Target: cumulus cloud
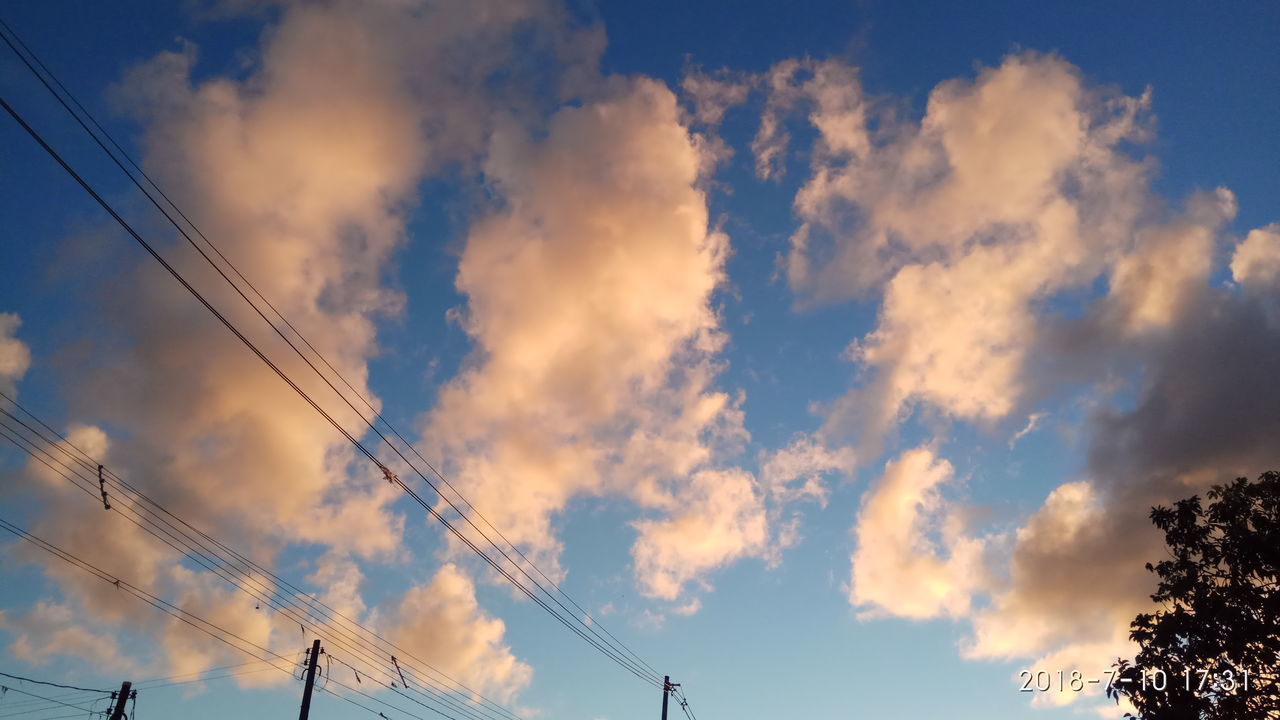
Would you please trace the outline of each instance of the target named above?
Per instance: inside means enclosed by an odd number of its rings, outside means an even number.
[[[0,629],[8,630],[14,635],[7,649],[11,657],[35,666],[47,665],[53,655],[98,656],[113,667],[124,669],[133,666],[129,659],[120,654],[110,636],[97,633],[81,624],[78,614],[66,605],[45,601],[38,602],[15,619],[7,613],[0,613]]]
[[[694,68],[686,72],[680,83],[681,93],[693,103],[692,121],[711,126],[719,125],[728,109],[745,104],[755,79],[742,73],[735,73],[725,69],[714,72],[703,71],[699,68]]]
[[[948,506],[941,493],[942,487],[955,479],[952,464],[937,457],[931,447],[917,447],[888,462],[880,479],[866,492],[854,531],[856,546],[852,556],[852,581],[849,593],[849,603],[866,610],[864,617],[888,614],[915,619],[964,615],[969,611],[971,594],[981,586],[984,541],[964,536],[963,516]]]
[[[757,176],[764,180],[779,180],[786,172],[786,154],[791,138],[786,126],[787,116],[803,103],[813,107],[809,119],[823,134],[823,148],[835,152],[860,152],[866,150],[868,139],[864,123],[866,106],[859,83],[857,69],[841,62],[788,59],[776,64],[756,80],[767,92],[758,130],[751,143]]]
[[[15,336],[21,324],[21,318],[15,313],[0,313],[0,389],[11,396],[15,394],[16,382],[20,380],[30,366],[31,358],[30,351],[27,345]]]
[[[555,113],[541,141],[510,124],[495,133],[485,171],[503,206],[473,224],[460,259],[456,286],[468,299],[459,317],[476,346],[471,362],[443,388],[423,434],[452,464],[454,483],[514,542],[525,547],[547,568],[558,569],[559,542],[552,522],[571,497],[617,493],[644,507],[675,513],[666,520],[641,523],[635,552],[640,586],[659,597],[672,597],[693,571],[708,569],[759,547],[763,539],[763,512],[753,478],[741,472],[717,468],[717,448],[744,440],[739,399],[715,388],[716,354],[725,342],[710,300],[723,278],[728,239],[709,225],[705,194],[699,187],[704,161],[700,143],[683,124],[674,93],[647,78],[608,81],[593,101]],[[710,528],[694,550],[669,545],[695,526]]]
[[[714,570],[748,557],[774,563],[799,537],[799,503],[827,504],[830,477],[847,474],[916,409],[988,429],[1029,416],[1022,438],[1045,413],[1031,404],[1073,383],[1131,382],[1128,402],[1101,395],[1087,421],[1089,460],[1082,477],[1062,484],[1008,537],[974,534],[964,505],[950,499],[958,474],[936,441],[899,453],[865,494],[853,533],[848,600],[866,616],[970,619],[966,656],[1084,664],[1125,649],[1124,626],[1143,605],[1151,580],[1140,567],[1160,549],[1146,508],[1276,462],[1278,319],[1267,293],[1280,276],[1277,226],[1254,229],[1233,249],[1230,288],[1210,286],[1236,199],[1225,189],[1194,195],[1175,213],[1148,191],[1149,165],[1132,148],[1149,135],[1149,98],[1092,86],[1063,58],[1026,52],[935,88],[919,121],[897,115],[898,103],[863,92],[857,67],[834,60],[785,60],[761,75],[690,71],[681,85],[690,110],[660,81],[597,74],[602,33],[567,29],[562,9],[545,4],[286,4],[244,79],[192,79],[199,52],[189,45],[132,69],[114,93],[141,121],[147,166],[225,251],[365,396],[378,319],[398,313],[405,301],[385,280],[419,182],[450,167],[481,178],[487,198],[460,245],[455,286],[466,303],[451,312],[474,349],[422,420],[423,446],[492,523],[554,576],[563,578],[557,522],[573,498],[623,496],[639,510],[631,552],[638,589],[677,614],[695,614]],[[390,507],[396,495],[308,408],[151,266],[134,266],[98,290],[108,342],[79,367],[72,412],[101,425],[75,427],[72,438],[173,509],[267,557],[290,544],[316,547],[307,580],[332,607],[370,619],[419,656],[482,691],[508,700],[530,683],[531,671],[504,642],[504,623],[481,610],[461,558],[379,608],[364,604],[362,563],[398,559],[403,521]],[[762,122],[751,144],[758,177],[778,180],[787,169],[791,117],[801,110],[816,137],[782,268],[800,307],[870,296],[881,299],[875,327],[848,345],[868,381],[832,404],[823,430],[758,455],[756,475],[733,462],[747,444],[742,396],[719,387],[726,339],[714,301],[725,280],[730,241],[707,211],[708,172],[725,153],[714,133],[726,112],[763,88]],[[262,645],[293,649],[296,629],[269,612],[247,612],[248,600],[105,513],[80,514],[82,497],[45,469],[29,467],[47,509],[32,529],[132,583],[154,588]],[[197,671],[229,657],[175,621],[164,624],[93,578],[48,566],[64,597],[0,619],[15,638],[10,652],[29,661],[90,653],[108,623],[150,634],[171,667]],[[176,243],[164,248],[179,267],[349,428],[362,423],[249,312],[230,302],[216,277]],[[0,387],[11,388],[31,362],[14,314],[0,314]],[[1065,294],[1087,295],[1082,312],[1065,318],[1049,308]],[[531,48],[553,62],[513,63]]]
[[[804,502],[814,502],[821,508],[826,508],[830,492],[829,483],[836,478],[852,479],[857,461],[853,449],[845,446],[830,447],[819,438],[807,433],[797,433],[786,446],[773,451],[761,450],[758,455],[759,465],[759,483],[765,498],[771,536],[769,545],[764,557],[769,567],[777,567],[783,560],[783,551],[798,544],[801,539],[801,527],[804,520]]]
[[[1236,247],[1231,258],[1230,269],[1234,280],[1247,288],[1274,288],[1280,280],[1280,223],[1273,223],[1261,228],[1252,230]]]
[[[1140,229],[1133,249],[1116,260],[1110,274],[1108,311],[1115,314],[1113,321],[1122,332],[1137,333],[1164,328],[1183,315],[1186,306],[1204,287],[1211,270],[1216,235],[1223,223],[1235,215],[1235,197],[1227,190],[1221,188],[1211,195],[1194,196],[1188,203],[1191,210],[1187,222]]]
[[[1072,651],[1104,644],[1114,651],[1123,646],[1121,629],[1146,607],[1155,582],[1142,565],[1162,556],[1161,537],[1146,518],[1150,506],[1169,503],[1235,477],[1254,475],[1280,462],[1272,438],[1280,428],[1273,385],[1265,379],[1280,352],[1280,323],[1262,295],[1205,285],[1206,270],[1195,271],[1200,280],[1170,314],[1157,314],[1165,328],[1156,340],[1146,336],[1126,343],[1107,309],[1080,322],[1099,326],[1089,332],[1111,340],[1110,352],[1123,353],[1137,376],[1136,397],[1131,406],[1100,405],[1088,418],[1086,429],[1091,439],[1086,470],[1089,479],[1061,485],[1016,534],[1007,583],[995,589],[991,610],[976,617],[973,655],[996,657]],[[1185,283],[1184,262],[1151,271],[1165,276],[1156,283]]]
[[[1236,477],[1251,477],[1280,463],[1273,439],[1280,426],[1270,367],[1280,355],[1280,323],[1262,295],[1201,285],[1181,306],[1157,338],[1145,337],[1134,341],[1140,350],[1127,349],[1137,377],[1134,402],[1117,407],[1104,402],[1088,417],[1085,428],[1090,438],[1086,479],[1060,485],[1014,535],[1005,578],[990,585],[991,606],[973,615],[973,635],[964,652],[972,658],[1035,658],[1038,665],[1068,660],[1083,670],[1104,670],[1115,657],[1132,655],[1126,629],[1138,612],[1150,612],[1155,580],[1143,565],[1163,557],[1162,538],[1147,518],[1150,507],[1170,503]],[[1082,322],[1101,324],[1104,329],[1095,331],[1115,342],[1123,336],[1102,312]],[[1041,701],[1057,704],[1071,701],[1073,697],[1053,695]]]
[[[760,480],[769,493],[782,504],[805,499],[811,499],[825,506],[828,496],[828,489],[823,482],[824,477],[831,474],[851,475],[856,465],[853,449],[847,447],[829,448],[813,437],[805,434],[799,434],[788,445],[775,451],[761,453]]]
[[[428,583],[409,588],[382,623],[386,636],[417,658],[472,689],[503,702],[509,701],[532,680],[532,668],[517,659],[503,641],[505,626],[502,621],[485,613],[476,602],[474,583],[454,564],[444,564]]]
[[[876,329],[851,345],[851,357],[875,371],[873,381],[832,405],[831,424],[854,423],[872,450],[877,437],[917,404],[928,404],[960,419],[990,422],[1009,416],[1026,392],[1023,373],[1039,307],[1060,291],[1082,287],[1107,269],[1107,260],[1123,252],[1135,220],[1144,212],[1145,165],[1117,149],[1122,142],[1142,138],[1148,97],[1126,97],[1084,86],[1076,69],[1057,57],[1027,54],[1008,57],[999,67],[983,70],[975,80],[947,80],[932,91],[924,117],[916,124],[858,106],[854,90],[841,102],[817,102],[809,119],[819,133],[812,174],[795,198],[799,221],[786,262],[789,282],[805,303],[830,302],[879,288],[884,293]]]
[[[765,551],[768,537],[768,524],[764,504],[753,477],[742,470],[704,470],[693,474],[687,486],[678,493],[666,519],[656,521],[642,520],[635,523],[639,533],[633,552],[640,591],[650,596],[671,600],[678,598],[686,583],[702,576],[707,570],[718,567],[744,556],[759,555]]]
[[[1148,603],[1153,581],[1142,565],[1160,555],[1160,539],[1145,516],[1152,505],[1174,501],[1237,475],[1253,475],[1279,461],[1272,438],[1280,421],[1264,369],[1279,356],[1277,317],[1263,288],[1272,282],[1273,225],[1252,231],[1236,246],[1230,267],[1238,288],[1211,285],[1226,225],[1236,216],[1236,197],[1226,188],[1192,194],[1177,211],[1148,188],[1149,163],[1131,153],[1148,134],[1149,93],[1134,98],[1086,85],[1076,69],[1057,57],[1024,52],[979,73],[976,79],[946,81],[935,88],[919,123],[873,112],[880,100],[863,98],[863,112],[824,112],[814,92],[792,82],[779,103],[807,103],[817,136],[811,175],[795,199],[798,227],[786,261],[789,282],[803,303],[829,302],[877,292],[882,298],[875,329],[852,343],[848,355],[868,370],[865,383],[831,405],[823,437],[859,436],[864,456],[917,410],[990,430],[1014,417],[1040,418],[1030,403],[1084,388],[1088,396],[1084,432],[1090,452],[1081,476],[1055,488],[1042,505],[1012,534],[976,535],[957,521],[963,509],[943,501],[939,491],[954,473],[930,445],[903,453],[864,498],[856,526],[851,604],[914,619],[947,615],[970,620],[973,632],[963,651],[971,658],[1033,658],[1100,670],[1129,649],[1126,626]],[[1067,294],[1084,304],[1083,312],[1063,315],[1052,303]]]
[[[570,67],[547,82],[573,84],[572,73],[593,66],[598,40],[569,30],[559,9],[545,3],[367,3],[343,1],[284,4],[242,79],[213,76],[195,81],[199,50],[189,43],[128,71],[111,95],[141,123],[145,166],[204,232],[360,392],[380,404],[367,387],[368,361],[377,351],[375,322],[400,310],[404,298],[387,287],[388,261],[405,240],[405,218],[421,179],[453,166],[475,169],[497,114],[519,114],[536,108],[533,78],[524,72],[496,73],[520,51],[552,57]],[[312,545],[329,551],[312,575],[342,607],[359,610],[359,576],[346,560],[397,560],[403,521],[389,506],[398,495],[372,468],[356,464],[348,444],[176,285],[150,264],[140,263],[96,289],[105,336],[72,372],[71,413],[111,429],[112,441],[98,457],[167,507],[265,561],[286,545]],[[206,575],[172,572],[176,559],[139,531],[58,493],[59,480],[42,476],[53,503],[31,525],[38,534],[132,582],[179,599],[266,645],[297,643],[266,613],[245,613],[245,600]],[[363,424],[183,243],[166,243],[154,234],[168,259],[345,426],[359,435]],[[175,623],[143,623],[123,598],[51,564],[64,595],[96,620],[111,621],[155,637],[158,658],[186,671],[213,664],[218,651],[197,652],[197,643]],[[6,335],[17,322],[5,315]],[[15,350],[5,341],[6,364]]]

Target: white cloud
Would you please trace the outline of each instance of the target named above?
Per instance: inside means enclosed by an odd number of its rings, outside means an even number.
[[[920,447],[907,451],[886,465],[883,476],[866,492],[854,531],[856,548],[852,556],[852,581],[849,594],[850,603],[865,610],[866,618],[884,614],[916,619],[924,619],[942,616],[963,616],[968,612],[971,594],[982,585],[983,540],[965,537],[961,516],[953,512],[941,495],[942,487],[955,479],[952,464],[936,457],[931,447]]]
[[[31,358],[29,347],[16,337],[17,330],[21,325],[21,318],[15,313],[0,313],[0,389],[12,397],[16,391],[16,384],[23,376],[30,366]]]
[[[1192,210],[1187,222],[1147,228],[1138,232],[1134,248],[1116,260],[1111,274],[1108,310],[1116,315],[1114,322],[1126,332],[1138,333],[1165,328],[1185,314],[1185,306],[1204,288],[1211,270],[1215,236],[1221,225],[1235,215],[1235,197],[1227,190],[1221,188],[1211,195],[1193,196],[1188,204]]]
[[[102,658],[104,663],[120,669],[135,667],[127,657],[122,656],[109,636],[98,633],[84,625],[77,612],[66,605],[45,601],[39,601],[19,616],[12,616],[7,613],[0,613],[0,628],[11,632],[12,640],[6,649],[11,657],[34,666],[48,665],[54,655],[93,656]]]
[[[672,609],[672,612],[679,615],[691,615],[695,614],[700,610],[702,605],[700,598],[694,598],[685,604]]]
[[[688,71],[681,80],[680,87],[683,95],[693,102],[693,121],[710,126],[718,126],[727,111],[746,102],[753,83],[753,78],[725,70],[708,72],[695,68]]]
[[[472,689],[501,701],[509,701],[532,680],[532,668],[517,659],[503,641],[505,630],[502,620],[489,616],[477,604],[473,582],[456,566],[446,563],[427,584],[415,586],[406,592],[383,625],[382,630],[393,642],[424,662]]]
[[[760,481],[777,502],[785,503],[807,499],[815,500],[825,507],[829,491],[823,484],[823,477],[830,474],[840,474],[851,477],[856,464],[853,451],[846,447],[830,449],[809,435],[801,434],[795,437],[789,445],[772,452],[761,452]]]
[[[638,582],[647,592],[671,598],[687,579],[758,548],[764,534],[763,511],[751,477],[740,471],[718,469],[719,449],[744,439],[739,398],[713,388],[723,336],[710,299],[723,280],[728,238],[709,226],[705,194],[699,187],[705,165],[702,144],[684,127],[673,92],[646,78],[606,81],[590,102],[556,112],[541,140],[508,123],[494,135],[485,174],[502,205],[473,224],[460,260],[456,287],[468,297],[460,322],[476,344],[472,359],[443,389],[424,434],[448,459],[456,486],[509,538],[527,549],[542,568],[558,573],[559,542],[552,522],[573,496],[619,494],[672,517],[644,522],[636,548]],[[696,548],[669,547],[666,542],[702,523],[711,529]]]
[[[160,54],[127,72],[112,94],[141,123],[145,167],[211,239],[365,397],[377,319],[399,312],[404,299],[386,283],[390,258],[405,240],[405,219],[422,178],[458,164],[471,169],[484,151],[495,113],[536,109],[532,76],[553,65],[535,62],[506,73],[517,52],[554,57],[564,74],[545,71],[553,85],[592,65],[599,42],[569,30],[560,11],[546,3],[368,3],[341,0],[325,4],[286,3],[265,30],[242,80],[196,72],[195,46]],[[112,428],[112,443],[98,448],[106,464],[170,509],[265,563],[289,544],[311,544],[328,551],[312,577],[335,603],[359,611],[359,571],[350,563],[398,559],[403,521],[389,506],[400,494],[367,465],[358,465],[347,443],[153,264],[140,263],[92,291],[107,342],[88,337],[92,352],[77,354],[67,369],[71,415]],[[296,644],[294,634],[279,635],[272,614],[245,611],[245,600],[202,574],[168,573],[176,558],[135,528],[66,494],[69,486],[32,468],[50,502],[31,525],[36,533],[144,588],[180,600],[265,643]],[[185,671],[209,665],[225,652],[176,623],[157,623],[152,611],[58,565],[47,566],[68,605],[154,641],[156,674],[166,662]],[[157,242],[170,261],[347,428],[360,435],[362,424],[185,245]],[[507,662],[490,653],[469,660]]]
[[[1232,256],[1230,267],[1234,280],[1247,288],[1257,287],[1266,288],[1274,288],[1280,280],[1280,223],[1273,223],[1263,227],[1250,231],[1244,240],[1237,245]]]
[[[1044,412],[1035,412],[1028,416],[1026,425],[1012,436],[1009,441],[1009,447],[1013,448],[1016,443],[1024,437],[1035,431],[1042,419],[1048,415]]]
[[[766,550],[768,523],[763,500],[751,474],[738,470],[721,471],[703,470],[693,474],[688,483],[674,494],[668,517],[662,520],[641,520],[634,523],[640,534],[632,550],[641,593],[672,601],[681,595],[685,584],[702,576],[705,572],[745,556],[759,556]]]
[[[763,81],[767,90],[766,104],[761,116],[760,126],[750,146],[755,158],[755,169],[757,177],[764,180],[776,180],[781,178],[785,171],[785,154],[791,138],[785,126],[786,117],[799,99],[800,93],[794,83],[794,77],[801,68],[801,61],[790,59],[778,63],[765,74]]]
[[[1036,402],[1090,386],[1084,430],[1090,446],[1087,479],[1061,484],[1014,535],[971,536],[938,491],[952,478],[953,469],[927,446],[903,453],[868,494],[857,524],[850,603],[879,613],[921,618],[949,615],[973,623],[966,656],[1107,664],[1126,649],[1127,624],[1148,605],[1153,581],[1142,565],[1160,555],[1159,537],[1145,517],[1150,507],[1192,494],[1212,482],[1255,473],[1276,463],[1274,445],[1263,440],[1278,422],[1263,368],[1278,356],[1276,318],[1256,289],[1271,282],[1271,226],[1256,230],[1235,248],[1232,275],[1247,292],[1237,295],[1210,286],[1224,226],[1236,215],[1236,198],[1225,188],[1189,196],[1179,213],[1149,192],[1147,162],[1131,156],[1131,143],[1147,138],[1149,94],[1133,98],[1087,85],[1077,70],[1060,58],[1025,52],[967,79],[937,85],[918,124],[876,110],[893,102],[861,96],[855,85],[844,96],[863,99],[860,111],[823,112],[816,92],[789,80],[778,93],[775,112],[807,102],[818,136],[810,175],[793,203],[800,222],[786,260],[788,278],[802,305],[882,293],[876,328],[849,346],[867,381],[830,405],[823,438],[857,437],[862,458],[877,453],[885,437],[919,409],[936,429],[958,420],[999,432]],[[1052,303],[1065,294],[1084,301],[1080,314],[1060,315]],[[784,136],[767,106],[761,133],[774,141]],[[1116,389],[1133,391],[1134,409],[1110,409]],[[1105,278],[1107,291],[1099,298],[1090,288]],[[1037,412],[1013,441],[1036,427]]]

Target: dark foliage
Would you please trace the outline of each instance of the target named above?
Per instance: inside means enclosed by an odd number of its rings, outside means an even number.
[[[1153,600],[1162,607],[1155,614],[1139,614],[1131,625],[1130,637],[1142,648],[1133,661],[1118,660],[1116,681],[1108,691],[1110,697],[1126,696],[1133,703],[1141,720],[1274,720],[1280,717],[1280,592],[1280,472],[1266,472],[1253,483],[1244,478],[1209,490],[1207,509],[1197,495],[1178,502],[1172,508],[1155,507],[1150,520],[1163,532],[1171,559],[1145,566],[1161,578]],[[1159,691],[1157,671],[1164,671],[1164,689]],[[1247,671],[1248,689],[1242,682]]]

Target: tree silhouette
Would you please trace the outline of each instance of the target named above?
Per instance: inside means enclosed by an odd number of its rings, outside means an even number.
[[[1133,661],[1117,660],[1115,681],[1107,691],[1108,697],[1127,697],[1139,713],[1125,716],[1145,720],[1276,720],[1280,715],[1280,593],[1280,472],[1263,473],[1255,483],[1242,477],[1229,484],[1216,486],[1206,494],[1211,502],[1206,509],[1196,495],[1166,507],[1153,508],[1150,519],[1164,534],[1171,558],[1145,568],[1161,578],[1153,600],[1163,607],[1152,614],[1139,614],[1132,623],[1130,637],[1141,646]]]

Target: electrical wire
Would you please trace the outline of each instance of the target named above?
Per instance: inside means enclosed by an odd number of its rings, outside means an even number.
[[[428,486],[513,567],[595,638],[594,641],[539,600],[539,604],[577,634],[612,660],[648,682],[660,685],[660,674],[590,615],[486,518],[306,338],[240,271],[122,148],[7,24],[0,20],[0,25],[26,53],[25,57],[6,35],[0,34],[10,48],[113,162],[152,203],[189,243],[355,414],[382,439]],[[42,70],[121,155],[231,270],[312,352],[459,500],[506,543],[529,566],[581,613],[576,615],[491,539],[341,392],[195,241],[102,141],[41,73]],[[385,473],[389,470],[342,428],[190,286],[6,105],[6,108],[68,172],[198,299],[265,362]],[[486,553],[480,550],[433,510],[430,513],[535,602],[531,592],[498,566]],[[395,482],[422,503],[397,477]]]
[[[260,646],[161,599],[119,578],[114,577],[99,567],[53,545],[0,517],[0,528],[5,530],[68,563],[134,596],[238,650],[264,661],[269,660],[225,638],[229,636],[263,653],[290,664],[288,658]],[[427,720],[393,704],[329,677],[330,682],[418,720]],[[14,688],[9,690],[89,713],[105,714],[85,707],[58,701]],[[458,720],[456,716],[424,704],[417,703],[448,720]],[[334,695],[374,713],[378,712],[357,702],[321,687],[317,689]],[[284,667],[273,663],[271,667],[292,676]],[[396,693],[402,697],[413,700],[402,693]]]
[[[453,700],[451,710],[462,713],[476,720],[484,720],[488,717],[493,717],[493,715],[483,711],[485,708],[478,708],[472,703],[459,700]],[[0,396],[2,396],[21,411],[29,416],[39,424],[48,429],[47,425],[41,420],[32,415],[29,411],[15,402],[12,397],[4,396],[4,392],[0,392]],[[132,510],[132,506],[125,502],[120,501],[120,497],[116,497],[116,501],[113,506],[113,509],[117,511]],[[406,687],[407,691],[408,691],[418,694],[423,697],[430,698],[431,702],[439,702],[439,696],[430,696],[427,694],[422,693],[415,688],[410,687]],[[374,661],[374,665],[379,667],[384,678],[394,681],[394,676],[390,676],[387,670],[384,666],[378,666]],[[237,587],[240,589],[246,589],[246,585],[251,583],[232,583],[229,578],[228,581],[233,587]],[[60,471],[64,478],[72,480],[65,471],[68,467],[64,465],[61,469],[55,468],[55,471]],[[14,418],[14,416],[0,406],[0,415],[5,415]],[[18,423],[22,424],[22,427],[31,430],[33,430],[29,424],[25,423],[21,420],[17,419]],[[353,671],[359,671],[346,662],[339,659],[334,659],[342,664],[351,667]],[[411,665],[406,665],[403,669],[412,674],[413,669]],[[377,673],[370,673],[370,670],[366,666],[365,673],[366,676],[375,676]],[[82,461],[82,465],[86,466],[86,468],[92,468],[90,462]],[[48,443],[52,443],[48,437],[41,436],[42,441]],[[50,432],[56,436],[60,437],[56,431],[50,429]],[[4,427],[3,423],[3,419],[0,419],[0,427]],[[414,702],[419,702],[420,706],[422,703],[411,698],[409,699]],[[365,659],[369,661],[369,656],[364,655]],[[81,477],[87,483],[89,479]],[[333,642],[333,638],[331,636],[329,642]],[[59,447],[61,451],[66,452],[64,449]],[[174,543],[169,543],[172,548]],[[254,596],[259,598],[262,600],[261,596]],[[384,684],[390,684],[384,680]],[[73,443],[68,443],[68,445],[73,445]],[[49,466],[49,461],[45,463]],[[448,701],[449,697],[444,699]]]
[[[688,720],[697,720],[695,715],[684,692],[682,686],[676,690],[676,692],[678,701]]]
[[[6,673],[0,671],[0,676],[25,682],[64,689],[95,693],[108,693],[113,692],[109,690],[91,689],[32,679]]]
[[[265,661],[259,659],[255,659],[240,663],[215,667],[195,672],[182,673],[158,678],[151,678],[134,683],[135,688],[140,689],[144,685],[169,681],[196,675],[201,675],[208,673],[240,668],[260,663]]]
[[[385,688],[418,705],[437,714],[447,716],[447,713],[443,712],[437,707],[425,703],[412,696],[406,694],[401,688],[405,690],[413,690],[403,683],[397,685],[393,679],[389,682],[384,683]],[[331,653],[326,653],[333,661],[347,667],[354,672],[357,671],[353,666],[337,657],[333,657]],[[334,679],[330,676],[329,680],[341,686],[353,691],[359,692],[359,690]],[[401,708],[395,708],[402,712]],[[434,697],[427,695],[428,698]]]
[[[139,514],[137,499],[155,503],[134,489],[122,494],[120,485],[110,484],[116,501],[111,507],[131,522],[159,539],[171,548],[227,581],[231,586],[244,592],[260,602],[265,602],[300,624],[315,625],[309,617],[292,611],[301,605],[296,600],[302,592],[294,588],[299,595],[287,596],[275,589],[264,587],[261,578],[229,565],[217,565],[226,558],[211,555],[217,552],[211,550],[165,518],[159,516],[160,524],[152,516]],[[87,470],[95,469],[94,460],[42,420],[0,390],[0,396],[58,440],[53,439],[0,406],[0,436],[4,435],[3,428],[20,433],[6,423],[5,417],[19,425],[37,439],[40,444],[24,437],[25,445],[20,448],[91,496],[96,504],[98,497],[85,485],[92,486],[92,480],[52,455],[46,448],[52,446]],[[368,652],[379,652],[366,639],[346,633],[333,626],[332,618],[318,617],[319,623],[318,632],[329,637],[329,641],[346,650],[351,647],[337,640],[352,641],[360,647],[351,651],[358,655],[389,677],[388,669]],[[448,696],[445,701],[453,704],[457,710],[478,720],[494,717],[491,709],[496,708],[509,718],[519,718],[484,698],[490,707],[483,708],[483,714],[478,716],[476,705]],[[414,677],[443,696],[456,690],[442,687],[431,679]],[[384,638],[355,623],[356,628],[389,644]],[[62,442],[72,447],[84,457],[78,458],[62,447]],[[412,674],[417,670],[407,661],[402,668]],[[103,482],[109,482],[113,475],[104,471]],[[484,697],[462,685],[476,698]],[[166,511],[167,515],[191,527],[179,518]],[[366,677],[376,675],[365,668]],[[159,528],[163,536],[154,531],[155,526]],[[422,692],[414,688],[406,688],[414,692]],[[224,572],[237,575],[229,578]]]
[[[396,483],[472,550],[481,556],[497,572],[503,576],[562,623],[563,623],[586,641],[591,644],[612,660],[642,679],[652,681],[652,678],[647,677],[643,671],[637,672],[636,668],[641,667],[656,675],[656,671],[624,644],[590,616],[582,607],[539,568],[517,546],[508,539],[480,511],[467,501],[458,490],[422,456],[240,272],[236,269],[214,245],[201,235],[210,246],[246,284],[248,284],[259,297],[282,319],[285,323],[331,371],[374,412],[377,420],[381,421],[407,447],[456,495],[461,503],[481,520],[492,531],[500,537],[531,567],[551,586],[582,614],[582,617],[569,615],[583,625],[603,644],[592,641],[592,639],[587,637],[581,631],[568,624],[558,613],[541,601],[540,598],[534,596],[531,591],[507,572],[486,553],[450,524],[447,520],[396,477],[393,480]],[[29,134],[137,241],[217,318],[357,448],[355,447],[391,477],[392,474],[387,471],[386,466],[374,456],[362,443],[353,437],[240,332],[179,274],[148,244],[18,114],[3,98],[0,98],[0,103]],[[426,477],[394,444],[371,423],[365,415],[353,406],[343,393],[339,391],[274,324],[264,316],[263,319],[267,321],[321,378],[336,392],[353,411],[355,411],[367,423],[372,431],[376,433],[405,463],[416,471],[440,499],[444,500],[460,517],[462,517],[473,530],[475,530],[482,537],[508,562],[545,595],[551,598],[566,613],[569,613],[568,608],[551,594],[543,585],[530,575],[519,563],[517,563],[500,547],[487,534],[472,522],[468,513],[464,512],[456,504],[440,491],[440,489]],[[181,210],[148,177],[147,179],[175,209],[181,214]],[[639,666],[623,657],[615,654],[620,646],[626,654],[638,662]],[[682,697],[682,707],[692,720],[692,712],[687,703],[687,698]],[[598,627],[614,642],[613,644],[601,638],[594,628]],[[198,233],[199,229],[184,214],[182,216]],[[253,304],[238,287],[236,289],[251,305]],[[205,259],[215,266],[215,269],[219,269],[206,254]],[[175,221],[157,205],[171,222]],[[81,488],[92,496],[91,488]],[[234,286],[236,286],[224,275],[222,276]],[[148,196],[154,204],[156,201],[147,193]],[[119,148],[112,138],[112,144]],[[175,227],[179,227],[180,232],[183,229],[175,223]],[[194,243],[188,235],[188,241]],[[592,621],[589,624],[583,618]],[[12,532],[12,528],[5,527]],[[146,193],[145,188],[140,188]],[[433,708],[428,708],[439,713]],[[259,309],[259,315],[263,315]],[[5,436],[12,441],[7,434]],[[134,181],[137,184],[136,178]]]
[[[654,681],[641,669],[601,643],[597,642],[552,608],[473,542],[411,488],[392,472],[359,440],[353,436],[218,310],[171,265],[86,181],[80,176],[4,98],[0,96],[0,104],[41,147],[137,242],[230,331],[354,446],[361,453],[386,473],[388,479],[397,485],[424,508],[428,513],[501,575],[562,624],[625,669],[643,681],[660,685],[660,681]],[[570,616],[589,629],[577,616]],[[440,495],[448,504],[453,505],[446,496]]]
[[[140,690],[148,690],[199,683],[260,673],[273,669],[270,667],[262,667],[243,670],[238,672],[213,675],[208,675],[188,680],[167,682],[144,685],[135,685],[135,689]]]
[[[268,660],[226,638],[230,637],[258,651],[291,665],[292,661],[272,651],[186,611],[120,578],[115,577],[94,565],[41,539],[0,517],[0,528],[36,546],[63,561],[159,609],[186,624],[236,649],[263,660]],[[272,665],[283,672],[289,672],[282,667]]]
[[[4,685],[0,685],[0,704],[0,718],[6,718],[18,716],[30,712],[58,709],[57,702],[66,702],[74,704],[94,703],[111,698],[109,693],[94,693],[87,697],[84,693],[57,694],[46,698],[11,701],[7,699],[7,694],[10,688]]]
[[[8,687],[8,692],[15,692],[57,705],[74,709],[89,713],[96,713],[92,709],[42,696],[37,694],[28,692],[17,688]],[[111,691],[104,691],[109,694]]]

